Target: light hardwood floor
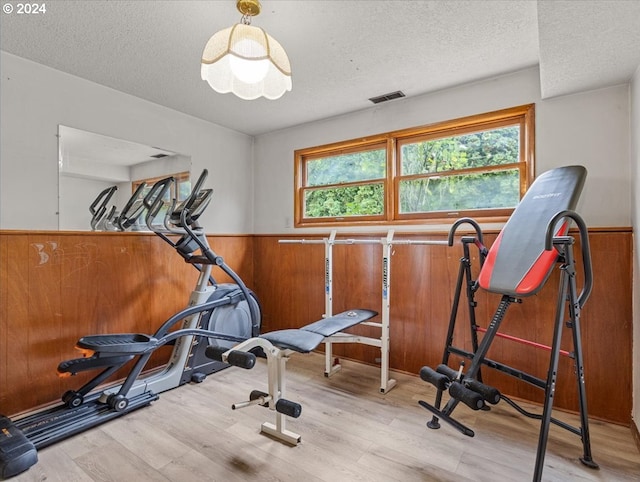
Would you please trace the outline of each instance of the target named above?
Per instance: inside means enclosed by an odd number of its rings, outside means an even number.
[[[249,480],[314,481],[526,481],[532,478],[539,422],[521,416],[503,402],[486,412],[473,412],[462,405],[454,412],[459,420],[476,430],[475,438],[466,437],[445,424],[437,431],[425,427],[431,415],[417,404],[418,400],[433,402],[435,390],[417,377],[394,373],[399,385],[387,394],[379,394],[379,371],[373,367],[343,360],[343,370],[329,379],[323,376],[324,357],[320,354],[293,355],[288,365],[287,398],[302,403],[302,417],[288,422],[288,428],[302,435],[302,443],[294,448],[259,434],[260,423],[272,420],[272,412],[257,405],[233,412],[231,403],[245,400],[252,389],[266,390],[266,363],[261,359],[252,371],[231,368],[210,377],[202,384],[184,386],[163,394],[152,405],[40,451],[38,464],[11,480],[16,482],[29,481],[244,481]],[[592,420],[590,426],[594,459],[601,465],[599,470],[591,470],[580,463],[581,443],[577,436],[555,426],[550,431],[543,480],[640,481],[640,457],[628,428]],[[555,412],[556,417],[577,424],[576,416]]]

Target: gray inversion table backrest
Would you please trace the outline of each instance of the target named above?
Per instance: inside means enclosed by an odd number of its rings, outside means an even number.
[[[557,259],[558,253],[555,248],[550,251],[544,250],[547,225],[554,215],[561,211],[575,209],[588,171],[582,166],[565,166],[547,171],[538,177],[530,187],[491,247],[478,279],[480,286],[488,291],[520,297],[534,294],[541,289],[549,275]],[[554,235],[566,235],[571,220],[565,219],[555,227]]]

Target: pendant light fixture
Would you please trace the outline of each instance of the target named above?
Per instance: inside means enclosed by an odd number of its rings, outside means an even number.
[[[262,96],[268,99],[277,99],[292,88],[291,71],[288,57],[281,45],[261,28],[251,26],[251,18],[259,14],[261,6],[258,0],[237,0],[237,8],[242,15],[241,22],[214,34],[207,43],[203,51],[201,67],[201,75],[216,92],[223,93],[231,92],[244,100],[253,100]]]

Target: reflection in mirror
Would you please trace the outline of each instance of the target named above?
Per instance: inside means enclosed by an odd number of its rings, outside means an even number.
[[[176,178],[176,192],[171,195],[179,198],[190,191],[190,176],[191,160],[189,156],[163,149],[59,125],[59,230],[137,230],[146,229],[141,206],[143,197],[156,180],[170,175]]]

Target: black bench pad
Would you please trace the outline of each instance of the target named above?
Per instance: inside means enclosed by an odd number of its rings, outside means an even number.
[[[290,349],[302,353],[307,353],[313,350],[322,342],[325,337],[323,335],[302,330],[302,329],[284,329],[260,335],[260,337],[269,341],[274,345],[282,349]]]
[[[288,329],[275,331],[261,335],[260,337],[267,340],[279,348],[284,349],[288,349],[302,353],[308,353],[317,347],[325,338],[369,319],[377,315],[375,311],[360,309],[347,311],[302,327],[299,329]]]
[[[320,334],[324,336],[330,336],[341,331],[367,320],[377,315],[377,312],[371,310],[359,309],[349,310],[325,319],[320,320],[302,327],[301,330]]]

